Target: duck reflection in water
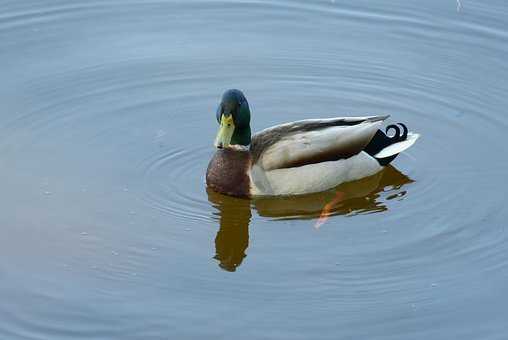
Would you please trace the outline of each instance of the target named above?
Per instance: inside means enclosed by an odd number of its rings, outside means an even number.
[[[249,236],[248,229],[251,217],[250,200],[237,198],[220,194],[215,192],[207,187],[208,196],[209,200],[219,212],[214,213],[219,216],[220,226],[215,239],[215,246],[216,254],[214,258],[219,261],[219,266],[228,271],[235,271],[246,256],[245,252],[249,243]]]
[[[218,216],[220,225],[215,240],[215,258],[219,263],[220,267],[228,271],[235,271],[246,256],[246,250],[249,244],[249,224],[252,216],[251,206],[257,211],[260,216],[276,219],[316,219],[315,227],[319,227],[326,223],[328,217],[336,215],[352,215],[382,212],[388,210],[387,201],[405,196],[408,192],[402,188],[406,185],[413,182],[410,178],[400,172],[392,166],[387,166],[384,170],[373,176],[356,181],[342,184],[333,190],[318,193],[299,196],[281,197],[265,197],[255,198],[251,200],[232,197],[217,193],[209,188],[207,190],[209,202],[218,210],[214,214]]]

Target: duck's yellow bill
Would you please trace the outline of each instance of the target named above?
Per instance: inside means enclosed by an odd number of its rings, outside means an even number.
[[[234,132],[235,128],[232,115],[227,115],[229,116],[222,115],[221,119],[220,128],[214,143],[215,147],[220,148],[224,148],[229,146]]]

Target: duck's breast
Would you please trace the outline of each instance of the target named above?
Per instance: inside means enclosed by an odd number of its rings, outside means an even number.
[[[241,151],[229,149],[218,149],[209,163],[206,175],[206,184],[215,191],[225,194],[240,197],[250,197],[250,183],[249,170],[251,163],[251,157],[249,151]]]

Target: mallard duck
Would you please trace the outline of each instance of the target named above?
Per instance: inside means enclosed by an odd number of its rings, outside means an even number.
[[[384,132],[379,128],[389,116],[343,117],[301,120],[271,127],[251,136],[250,122],[251,112],[246,98],[240,90],[232,89],[224,93],[216,113],[216,118],[220,126],[214,145],[217,149],[207,168],[206,183],[211,189],[224,194],[241,197],[296,195],[325,191],[345,182],[356,180],[376,174],[394,159],[398,154],[411,146],[419,138],[418,134],[409,132],[405,124],[389,125]],[[388,135],[389,129],[395,132],[393,136]]]

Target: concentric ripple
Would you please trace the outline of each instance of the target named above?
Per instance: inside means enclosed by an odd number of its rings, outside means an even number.
[[[193,220],[198,221],[209,221],[207,212],[209,205],[205,195],[203,195],[204,187],[204,173],[209,158],[211,154],[210,147],[204,146],[199,148],[174,150],[147,160],[143,176],[144,190],[143,199],[147,202],[149,206],[169,214],[171,218],[176,218],[185,221]]]
[[[459,11],[455,0],[403,1],[231,1],[200,0],[180,1],[124,1],[4,0],[0,12],[0,165],[2,170],[0,290],[2,294],[0,339],[167,339],[210,338],[233,339],[504,339],[508,331],[505,315],[508,277],[507,186],[508,160],[505,149],[508,65],[508,7],[504,1],[462,1]],[[252,108],[252,131],[293,120],[344,115],[391,114],[389,124],[401,122],[423,137],[379,175],[321,193],[299,197],[240,199],[220,195],[206,188],[204,177],[217,127],[214,114],[221,92],[229,88],[242,88]]]

